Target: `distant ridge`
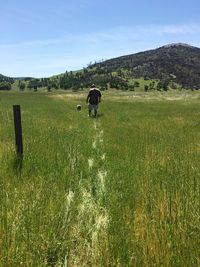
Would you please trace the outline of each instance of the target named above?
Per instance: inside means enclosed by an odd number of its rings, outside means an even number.
[[[9,81],[7,80],[11,81],[15,81],[22,80],[20,81],[27,80],[35,79],[32,77],[9,77],[2,74],[0,74],[0,81]]]
[[[20,81],[25,80],[30,80],[35,78],[32,77],[13,77],[11,78],[18,81],[22,80]]]
[[[0,82],[13,82],[14,80],[10,77],[8,77],[2,74],[0,74]]]
[[[194,47],[190,45],[185,43],[173,43],[169,44],[162,46],[163,48],[176,47],[182,46],[183,47],[192,47],[190,48]]]

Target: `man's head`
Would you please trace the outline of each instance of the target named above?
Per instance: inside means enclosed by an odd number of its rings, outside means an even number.
[[[95,84],[92,84],[91,88],[95,88],[96,87]]]

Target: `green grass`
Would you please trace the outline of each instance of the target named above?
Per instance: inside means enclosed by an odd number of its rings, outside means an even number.
[[[100,112],[100,116],[96,119],[88,118],[84,94],[24,93],[0,93],[0,156],[1,162],[0,181],[0,266],[199,266],[200,262],[199,250],[200,244],[200,141],[200,108],[198,92],[181,92],[153,93],[104,91]],[[12,113],[12,104],[21,104],[24,141],[24,156],[21,168],[15,157],[14,136]],[[83,109],[79,114],[76,110],[76,104],[82,104]]]

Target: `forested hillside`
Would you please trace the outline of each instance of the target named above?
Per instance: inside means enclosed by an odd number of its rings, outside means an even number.
[[[173,81],[185,87],[189,87],[200,88],[200,48],[194,47],[184,44],[171,44],[152,50],[135,54],[120,57],[108,60],[104,62],[95,65],[96,67],[105,68],[109,71],[115,71],[119,72],[122,70],[126,70],[130,77],[138,78],[143,77],[147,79],[155,79],[164,80],[162,79]]]

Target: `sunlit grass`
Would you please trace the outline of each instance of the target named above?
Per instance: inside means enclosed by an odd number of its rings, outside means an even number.
[[[198,266],[200,262],[199,254],[200,226],[200,141],[200,108],[197,94],[185,97],[178,95],[179,100],[166,100],[165,97],[177,97],[170,92],[163,97],[160,93],[156,99],[147,100],[153,93],[147,94],[145,98],[134,99],[137,93],[130,94],[127,99],[123,92],[116,102],[117,93],[105,92],[99,116],[96,120],[88,118],[85,103],[85,95],[71,94],[4,93],[0,95],[1,100],[0,113],[0,157],[1,161],[0,180],[0,266]],[[12,110],[12,104],[21,104],[24,141],[24,156],[21,170],[15,158],[14,137]],[[82,112],[76,112],[76,104],[82,104]]]

